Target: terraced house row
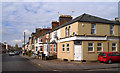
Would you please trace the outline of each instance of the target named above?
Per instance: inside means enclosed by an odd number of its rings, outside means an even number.
[[[36,33],[32,33],[28,43],[27,46],[28,46],[27,49],[32,50],[36,53],[39,51],[39,52],[44,54],[49,57],[52,56],[56,57],[58,59],[72,61],[76,61],[74,60],[81,61],[88,61],[97,60],[98,54],[101,52],[119,52],[120,50],[120,23],[118,19],[117,19],[114,21],[109,20],[91,15],[85,13],[80,16],[75,18],[76,19],[72,19],[72,16],[66,15],[60,15],[59,18],[59,22],[55,21],[52,21],[52,28],[46,28],[40,29],[42,28],[36,28]]]

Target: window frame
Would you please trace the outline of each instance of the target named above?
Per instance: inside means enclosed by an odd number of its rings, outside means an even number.
[[[91,24],[91,34],[96,34],[96,28],[95,30],[96,24]],[[94,28],[92,28],[92,25],[94,25]],[[92,30],[94,30],[94,33],[92,33]]]
[[[50,52],[52,52],[52,43],[50,46]]]
[[[68,46],[69,44],[67,42],[66,46],[66,50],[67,52],[71,51],[70,50],[69,46]],[[68,51],[68,47],[69,49],[69,51]]]
[[[65,44],[63,44],[62,45],[62,52],[64,52],[65,52]],[[63,51],[63,47],[64,49],[64,51]],[[64,45],[64,47],[63,46]]]
[[[56,44],[54,44],[53,49],[54,52],[56,52]]]
[[[112,50],[113,52],[116,52],[117,50],[117,43],[113,43],[112,44]],[[115,51],[113,51],[113,50],[114,47],[116,49]],[[115,44],[115,46],[113,46],[113,44]]]
[[[94,44],[93,42],[90,42],[88,44],[88,52],[94,52]],[[90,49],[92,47],[93,49],[93,51],[89,51],[89,47]],[[92,43],[92,46],[90,46],[89,45],[91,43]]]
[[[71,27],[69,25],[68,32],[68,36],[72,35],[71,34]]]
[[[41,45],[40,48],[40,52],[42,52],[43,50]],[[42,48],[42,51],[41,50]]]
[[[111,35],[114,35],[114,29],[113,31],[114,25],[112,25],[110,25],[110,35]],[[112,29],[111,28],[111,26],[112,26]],[[111,33],[112,30],[112,33],[112,34]]]
[[[98,42],[97,45],[97,52],[103,52],[103,43],[102,42]],[[101,51],[98,51],[98,48],[101,48]],[[98,44],[101,44],[101,46],[98,46]]]
[[[68,35],[68,30],[66,26],[65,30],[66,38]]]

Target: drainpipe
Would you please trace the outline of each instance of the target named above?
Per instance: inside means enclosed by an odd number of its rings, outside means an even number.
[[[109,51],[109,41],[107,36],[106,34],[106,39],[108,43],[108,53]]]

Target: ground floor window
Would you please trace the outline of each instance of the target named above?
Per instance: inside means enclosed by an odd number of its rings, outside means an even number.
[[[50,46],[50,50],[52,53],[52,43]]]
[[[38,48],[39,47],[36,47],[36,52]]]
[[[56,52],[56,45],[54,43],[54,52]]]
[[[40,50],[42,53],[42,46],[40,46]]]
[[[97,43],[97,49],[98,53],[100,51],[102,51],[102,43]]]
[[[67,52],[69,52],[69,44],[67,44]]]
[[[116,43],[112,43],[112,51],[117,51],[117,44]]]
[[[88,52],[93,52],[94,50],[93,46],[95,45],[92,43],[88,43]]]
[[[62,44],[62,49],[63,53],[65,50],[65,46],[66,45]]]

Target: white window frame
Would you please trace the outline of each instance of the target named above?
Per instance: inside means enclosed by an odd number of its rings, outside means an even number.
[[[65,31],[66,36],[68,36],[68,30],[66,26]]]
[[[117,43],[113,43],[112,44],[112,50],[113,52],[116,52],[117,51]],[[116,50],[114,51],[113,50],[113,48],[116,48]],[[115,46],[113,46],[113,44],[115,44]]]
[[[52,52],[52,43],[50,46],[50,52]]]
[[[112,35],[114,34],[114,29],[113,31],[114,25],[110,25],[110,35]],[[112,30],[112,34],[111,33]],[[112,29],[111,28],[112,26]]]
[[[62,45],[62,52],[64,52],[65,52],[65,44],[63,44]],[[64,49],[64,51],[63,51],[63,47]],[[64,45],[64,47],[63,46]]]
[[[71,34],[71,27],[69,25],[68,32],[69,37]]]
[[[40,52],[42,52],[44,50],[41,51],[41,47],[43,46],[40,46]]]
[[[53,49],[54,52],[56,52],[56,44],[54,44]]]
[[[97,45],[97,52],[102,52],[103,50],[103,44],[104,43],[98,42]],[[98,48],[101,48],[101,51],[98,51]],[[98,46],[99,43],[102,45],[100,46]]]
[[[38,47],[36,47],[36,51],[38,51]]]
[[[46,38],[49,38],[49,34],[46,34]]]
[[[94,52],[94,44],[94,43],[90,42],[89,41],[88,46],[88,52]],[[93,48],[93,51],[89,51],[89,48]],[[89,46],[90,43],[92,43],[93,45],[91,46]]]
[[[70,48],[67,46],[67,45],[71,46],[67,43],[66,46],[66,50],[68,53],[70,51]],[[69,51],[68,51],[68,47],[69,49]]]
[[[40,40],[42,40],[41,36],[39,39],[39,42],[43,42]]]
[[[57,31],[55,31],[54,34],[54,38],[58,37],[57,36]]]
[[[95,34],[96,33],[95,28],[95,24],[91,24],[91,34]],[[94,25],[94,28],[92,28],[92,25]],[[94,30],[94,33],[92,33],[92,30]]]

